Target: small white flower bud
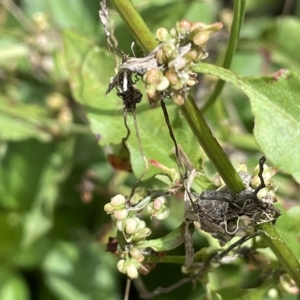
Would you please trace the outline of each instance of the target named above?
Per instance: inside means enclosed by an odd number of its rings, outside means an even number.
[[[125,232],[128,234],[132,234],[136,231],[138,224],[139,223],[137,218],[128,218],[127,220],[126,218],[125,225]]]
[[[125,263],[127,262],[123,259],[122,259],[118,261],[117,266],[117,267],[120,272],[125,274],[126,272]]]
[[[124,229],[123,224],[124,220],[116,220],[116,223],[115,223],[118,230],[120,231],[124,231]]]
[[[126,271],[127,275],[131,278],[134,279],[138,278],[138,272],[137,267],[133,264],[129,264],[128,266],[127,264]]]
[[[123,210],[118,210],[114,211],[114,216],[117,220],[121,220],[125,219],[128,215],[128,211],[125,209],[121,209]]]
[[[111,205],[116,207],[121,205],[125,204],[126,200],[124,196],[120,194],[117,195],[112,198],[111,199],[110,203]]]

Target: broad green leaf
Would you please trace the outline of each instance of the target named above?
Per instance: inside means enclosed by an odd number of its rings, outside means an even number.
[[[16,273],[1,268],[0,271],[1,274],[0,279],[0,299],[11,300],[30,300],[30,294],[29,289],[23,277]]]
[[[300,22],[298,18],[288,16],[282,17],[271,21],[268,27],[262,35],[261,40],[262,45],[266,47],[271,53],[271,57],[274,61],[294,70],[300,73],[300,58],[298,54],[300,46],[300,41],[298,37],[300,32]]]
[[[14,254],[18,246],[21,239],[22,229],[22,216],[15,212],[7,212],[1,211],[0,214],[0,260],[3,261],[5,260],[7,262]]]
[[[86,243],[77,246],[74,244],[66,242],[57,242],[55,246],[51,250],[47,256],[43,264],[43,268],[46,284],[56,296],[59,299],[71,300],[75,299],[82,300],[94,300],[99,299],[116,300],[120,298],[116,290],[116,282],[115,278],[116,268],[116,260],[111,253],[105,252],[103,248],[96,244]]]
[[[37,188],[37,183],[41,174],[42,170],[45,166],[53,148],[53,144],[47,143],[42,143],[32,139],[24,141],[8,143],[1,161],[0,170],[0,205],[6,209],[23,211],[29,209],[35,196]]]
[[[99,9],[99,1],[79,1],[67,0],[63,1],[59,0],[22,0],[22,6],[26,14],[32,18],[36,16],[38,13],[42,13],[44,18],[50,17],[50,23],[55,23],[55,25],[61,28],[70,28],[79,30],[85,33],[92,33],[96,29],[99,22],[99,18],[97,10]]]
[[[109,95],[104,96],[109,83],[109,77],[114,75],[113,72],[115,65],[113,61],[113,57],[108,55],[106,49],[104,50],[97,47],[89,40],[73,32],[67,31],[64,34],[64,41],[66,54],[66,58],[70,73],[71,87],[76,100],[83,105],[88,116],[93,133],[101,137],[100,144],[104,145],[109,144],[119,144],[126,134],[122,112],[123,105],[121,100],[116,96],[113,90]],[[170,168],[177,168],[177,164],[175,160],[175,156],[172,151],[174,145],[169,135],[169,133],[161,108],[151,109],[144,98],[142,103],[138,105],[136,112],[137,118],[138,128],[145,156],[148,160],[152,159]],[[177,143],[181,145],[183,149],[194,165],[199,165],[199,160],[202,154],[196,140],[190,130],[180,113],[177,107],[172,103],[168,103],[167,106]],[[133,117],[129,114],[127,120],[131,133],[130,137],[127,144],[130,151],[133,170],[137,176],[143,172],[144,168],[144,162],[141,156],[133,124]],[[144,177],[146,179],[162,171],[151,166]],[[205,181],[203,186],[206,187],[211,184]]]
[[[60,189],[60,185],[64,182],[69,174],[71,167],[72,157],[74,146],[74,138],[69,138],[64,141],[61,141],[52,155],[51,155],[47,164],[41,175],[39,183],[39,189],[32,205],[32,209],[28,213],[25,220],[24,228],[23,241],[22,239],[23,246],[27,247],[38,238],[47,232],[52,226],[54,209],[58,199]]]
[[[39,128],[40,123],[39,119],[41,116],[38,108],[27,106],[22,105],[18,105],[14,106],[8,104],[7,100],[0,97],[0,140],[10,140],[14,141],[31,138],[36,138],[42,141],[50,141],[52,138],[51,134],[48,132]]]
[[[71,132],[84,134],[88,134],[89,130],[86,126],[75,124],[68,124],[49,118],[47,110],[38,105],[25,104],[21,103],[11,105],[7,99],[0,96],[0,140],[18,141],[31,138],[35,138],[43,142],[48,142],[52,140],[53,136],[52,132],[63,135]]]
[[[21,269],[28,268],[26,269],[31,268],[31,269],[35,268],[39,268],[41,263],[42,263],[48,251],[51,249],[52,243],[48,236],[44,235],[44,236],[38,239],[27,247],[26,248],[22,247],[18,247],[17,251],[14,253],[13,258],[12,257],[14,267],[23,268]]]
[[[300,216],[300,205],[291,208],[287,211],[282,210],[282,215],[278,220],[276,223],[276,228],[282,238],[286,243],[295,255],[297,259],[300,259],[300,250],[299,246],[300,234],[300,224],[298,220],[299,220]]]
[[[195,72],[211,74],[235,85],[241,89],[249,98],[253,114],[255,118],[255,122],[254,135],[259,146],[269,160],[284,172],[291,174],[300,183],[300,143],[298,143],[300,130],[300,108],[299,104],[300,82],[299,76],[295,72],[286,70],[281,70],[269,77],[248,78],[239,76],[228,70],[208,64],[201,63],[193,68]]]

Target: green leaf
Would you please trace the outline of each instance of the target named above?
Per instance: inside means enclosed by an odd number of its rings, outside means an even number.
[[[115,66],[112,56],[107,55],[107,50],[100,49],[89,40],[71,31],[65,31],[64,36],[65,52],[70,74],[71,86],[75,98],[83,105],[88,116],[93,133],[101,136],[100,142],[102,145],[111,144],[117,144],[121,142],[122,138],[126,136],[126,132],[121,111],[123,107],[122,101],[116,96],[114,90],[104,98],[109,82],[109,77],[114,75],[113,70]],[[172,141],[162,112],[160,108],[150,109],[144,98],[142,103],[138,105],[136,112],[139,132],[143,147],[144,154],[148,160],[152,159],[157,161],[170,168],[177,168],[177,164],[172,150],[174,146]],[[194,165],[198,165],[202,154],[196,140],[190,131],[188,126],[179,112],[178,108],[171,102],[167,106],[171,120],[171,124],[173,128],[177,141],[191,160]],[[130,137],[127,144],[131,155],[131,161],[134,172],[138,175],[142,173],[144,169],[144,162],[140,153],[132,117],[129,113],[127,120],[131,133]],[[162,171],[152,166],[151,166],[143,179],[147,179]],[[206,188],[211,183],[203,181]]]
[[[0,299],[11,300],[29,300],[30,298],[30,294],[29,289],[24,278],[17,274],[1,268],[0,271],[1,275],[0,276]]]
[[[86,300],[102,299],[115,300],[119,299],[119,296],[116,292],[116,282],[115,278],[116,268],[116,260],[111,254],[106,252],[103,248],[96,244],[85,243],[77,246],[74,244],[66,242],[57,242],[55,246],[51,250],[44,261],[43,268],[45,276],[46,284],[57,297],[58,299],[73,300],[71,299]]]
[[[262,45],[266,47],[271,53],[271,57],[274,61],[294,70],[300,73],[300,59],[298,54],[300,45],[300,41],[298,37],[298,33],[300,32],[300,22],[298,18],[289,16],[285,16],[271,21],[268,27],[262,35],[261,40]]]
[[[253,114],[255,118],[255,122],[254,135],[259,146],[269,160],[284,172],[291,174],[300,183],[300,144],[298,143],[300,130],[300,108],[299,104],[300,82],[299,76],[295,72],[286,70],[281,70],[271,76],[266,77],[248,78],[239,76],[228,70],[208,64],[201,63],[193,68],[194,72],[211,74],[235,85],[241,89],[249,98]]]
[[[13,212],[3,212],[3,210],[0,214],[0,242],[1,240],[0,247],[0,259],[7,262],[9,258],[13,257],[21,239],[22,229],[22,217],[20,214]],[[0,298],[1,300],[5,298]]]
[[[284,240],[295,255],[298,260],[300,259],[300,250],[299,246],[300,234],[300,224],[298,220],[299,220],[300,216],[300,207],[299,205],[291,208],[287,211],[281,210],[282,211],[282,215],[278,220],[276,223],[276,227],[279,233],[283,240]]]
[[[6,148],[1,162],[0,173],[0,206],[8,209],[23,211],[29,209],[35,196],[38,182],[42,171],[53,148],[53,144],[45,144],[32,139],[19,142],[11,142],[6,144]]]
[[[53,138],[52,131],[63,135],[71,132],[74,133],[89,134],[89,129],[85,126],[77,124],[67,124],[47,117],[48,111],[40,106],[20,103],[13,105],[7,99],[0,96],[0,140],[18,141],[31,138],[35,138],[43,142],[50,142]]]
[[[5,98],[0,97],[0,140],[7,140],[16,141],[24,139],[32,138],[36,138],[42,141],[49,141],[53,138],[50,133],[40,128],[41,124],[38,120],[41,118],[41,114],[40,108],[34,106],[26,105],[9,105]]]
[[[50,157],[40,179],[39,185],[39,189],[33,203],[32,208],[28,213],[25,220],[23,238],[22,242],[24,247],[27,247],[37,239],[48,231],[52,226],[54,209],[57,202],[60,190],[60,186],[66,179],[69,174],[71,167],[72,157],[74,146],[74,138],[69,138],[64,141],[61,141],[54,152]]]
[[[269,160],[272,161],[281,171],[291,174],[300,184],[300,144],[296,142],[299,140],[300,132],[300,108],[299,104],[300,86],[300,78],[294,71],[280,70],[272,76],[253,79],[249,79],[250,89],[254,90],[246,92],[250,100],[251,106],[255,119],[254,135],[259,145],[266,155]]]
[[[32,17],[38,13],[43,13],[45,19],[47,16],[51,16],[50,21],[56,24],[61,28],[71,28],[76,29],[82,32],[88,33],[92,33],[97,27],[99,20],[97,11],[99,8],[99,3],[96,1],[77,1],[67,0],[63,1],[57,0],[25,0],[21,2],[25,12]]]

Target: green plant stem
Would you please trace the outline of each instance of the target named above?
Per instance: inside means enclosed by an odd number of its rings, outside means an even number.
[[[239,36],[240,30],[242,25],[245,7],[246,0],[235,0],[233,10],[233,17],[228,44],[224,60],[222,67],[226,69],[229,69],[232,61],[233,55],[235,51]],[[220,94],[226,82],[220,79],[219,79],[216,84],[213,91],[206,102],[205,102],[201,108],[202,113],[213,104],[216,100]]]
[[[221,147],[213,135],[211,131],[201,113],[195,104],[194,100],[190,97],[186,102],[186,104],[181,107],[181,111],[189,124],[194,134],[198,140],[201,145],[203,149],[210,159],[215,165],[220,175],[233,194],[240,192],[245,188],[239,176]]]
[[[265,223],[259,225],[261,236],[266,242],[276,256],[279,261],[288,273],[294,280],[298,287],[300,287],[300,265],[298,261],[290,249],[285,243],[280,236],[273,225],[270,223]]]
[[[112,2],[116,8],[120,15],[131,30],[135,37],[138,43],[142,48],[147,53],[151,52],[158,44],[158,43],[154,38],[150,30],[132,4],[130,0],[112,0]]]
[[[151,255],[145,257],[145,262],[148,263],[153,263],[157,262],[162,263],[175,263],[183,265],[185,262],[185,256],[177,256],[169,255],[161,257],[157,255]]]
[[[241,192],[244,188],[243,183],[226,156],[219,144],[213,136],[200,111],[196,106],[192,97],[189,97],[187,103],[181,107],[181,110],[198,140],[201,145],[220,173],[221,176],[232,192]],[[266,241],[268,245],[273,251],[286,270],[295,281],[300,288],[300,267],[298,261],[290,250],[280,237],[271,223],[260,224],[260,228],[263,233],[263,237]],[[128,0],[112,0],[120,14],[137,36],[137,40],[141,43],[141,46],[149,52],[154,49],[157,43],[144,22]],[[199,64],[195,69],[199,68],[198,73],[206,67],[206,73],[210,73],[212,69],[216,69],[216,67],[205,64]],[[245,2],[242,0],[238,1],[241,2]],[[127,9],[122,9],[123,6]],[[238,79],[236,80],[240,83]]]

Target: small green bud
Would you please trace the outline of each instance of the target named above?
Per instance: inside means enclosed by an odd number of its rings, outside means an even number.
[[[142,187],[139,187],[135,189],[135,193],[134,194],[130,200],[130,204],[132,205],[136,205],[138,203],[144,198],[145,198],[147,193],[146,189]]]
[[[105,203],[104,210],[105,212],[109,214],[113,212],[115,211],[113,210],[117,209],[109,203],[107,203],[106,205]]]
[[[150,228],[146,228],[148,227],[144,228],[138,230],[134,233],[133,238],[132,240],[134,241],[138,241],[144,239],[151,234],[151,232]]]
[[[172,37],[176,38],[177,36],[177,32],[175,28],[172,28],[170,31],[170,33],[171,37]]]

